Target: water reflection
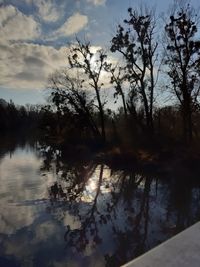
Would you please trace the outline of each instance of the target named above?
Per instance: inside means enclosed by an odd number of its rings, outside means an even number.
[[[0,266],[110,266],[118,266],[141,254],[200,219],[200,193],[198,181],[184,174],[176,174],[175,178],[171,176],[166,178],[146,174],[140,170],[117,170],[97,161],[81,159],[74,161],[70,155],[64,157],[61,151],[50,146],[42,146],[38,143],[33,146],[29,144],[18,146],[12,151],[12,156],[5,148],[0,164],[0,246]]]
[[[67,230],[64,236],[68,249],[84,255],[92,251],[100,250],[104,258],[102,261],[107,266],[118,266],[139,255],[187,227],[196,221],[200,217],[197,213],[199,205],[199,184],[195,185],[195,191],[190,179],[182,176],[180,181],[177,174],[176,180],[169,176],[164,181],[158,177],[149,176],[135,172],[127,171],[115,171],[104,165],[99,165],[89,161],[87,166],[85,162],[81,162],[73,168],[73,165],[66,168],[66,164],[58,164],[59,161],[58,156],[55,161],[57,167],[60,166],[57,170],[60,176],[58,180],[62,185],[62,190],[67,196],[67,207],[71,214],[79,218],[80,222],[78,229],[73,229],[68,225]]]

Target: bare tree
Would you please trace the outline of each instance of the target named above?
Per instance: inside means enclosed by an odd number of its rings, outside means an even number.
[[[105,65],[105,70],[110,73],[111,76],[110,79],[111,84],[114,84],[115,91],[114,96],[114,98],[117,98],[120,94],[122,101],[123,107],[125,116],[127,117],[127,113],[128,113],[127,109],[127,105],[126,100],[125,93],[123,89],[126,78],[125,71],[124,73],[124,68],[119,66],[120,65],[115,65],[115,67],[112,63],[108,63],[106,64]]]
[[[90,43],[89,42],[85,43],[81,43],[77,38],[77,45],[72,48],[71,49],[71,55],[68,57],[71,67],[81,69],[87,76],[87,78],[89,82],[89,86],[94,89],[96,96],[98,107],[101,125],[101,132],[102,140],[104,141],[106,140],[105,127],[104,105],[101,96],[101,89],[103,85],[103,84],[100,77],[102,73],[104,66],[107,57],[103,50],[99,50],[95,53],[96,54],[92,53],[92,48]]]
[[[98,138],[101,136],[94,118],[94,100],[92,96],[90,98],[89,92],[83,88],[82,80],[78,77],[72,77],[68,70],[60,70],[51,75],[49,79],[49,87],[51,91],[51,100],[57,108],[57,113],[60,117],[64,111],[69,111],[74,114],[78,114],[79,118],[84,126],[91,131],[94,136]]]
[[[131,85],[132,91],[136,91],[131,95],[139,95],[143,105],[145,113],[146,121],[146,125],[150,131],[153,131],[153,111],[154,93],[156,81],[155,76],[155,66],[157,59],[156,50],[157,52],[158,43],[154,41],[156,22],[154,17],[153,12],[147,10],[138,12],[139,11],[133,11],[131,7],[128,10],[129,18],[126,20],[124,20],[124,28],[120,24],[118,27],[116,36],[112,39],[111,44],[112,42],[111,51],[114,52],[118,52],[123,55],[126,65],[126,76]]]
[[[192,126],[192,115],[195,106],[197,102],[197,96],[198,98],[200,88],[199,83],[200,45],[200,41],[197,37],[197,17],[192,9],[188,3],[186,6],[179,7],[178,10],[174,11],[165,27],[167,45],[166,48],[166,63],[168,67],[168,74],[171,80],[172,89],[178,100],[180,104],[181,108],[183,123],[183,133],[186,140],[191,140],[192,138],[193,127]]]

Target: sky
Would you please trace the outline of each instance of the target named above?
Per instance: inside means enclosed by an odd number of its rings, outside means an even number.
[[[68,47],[75,41],[76,36],[80,39],[85,39],[90,41],[92,45],[109,49],[110,41],[114,35],[117,25],[127,17],[127,11],[128,7],[138,7],[140,1],[135,0],[0,0],[0,97],[8,101],[11,99],[17,104],[40,104],[45,102],[48,77],[56,70],[67,65],[67,56],[69,51]],[[150,4],[156,7],[157,14],[162,14],[167,12],[168,8],[172,1],[153,0]],[[196,8],[199,6],[198,0],[192,0],[191,5]],[[149,4],[148,0],[142,2]]]

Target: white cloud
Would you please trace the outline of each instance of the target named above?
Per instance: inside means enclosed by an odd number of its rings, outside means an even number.
[[[42,90],[47,86],[48,82],[48,77],[57,70],[68,65],[67,55],[70,53],[70,47],[63,47],[57,49],[52,46],[48,46],[36,44],[26,43],[14,43],[9,45],[0,43],[0,87],[16,89],[33,90],[38,89]],[[105,88],[109,88],[109,76],[107,72],[103,71],[101,75],[102,80]],[[102,47],[92,46],[90,50],[94,53]]]
[[[61,47],[60,49],[56,49],[51,46],[47,46],[32,44],[20,43],[18,44],[12,44],[9,46],[4,45],[0,45],[0,71],[1,75],[0,80],[0,85],[7,88],[11,88],[32,89],[36,88],[41,89],[45,87],[47,80],[48,76],[57,69],[67,64],[66,52],[67,48]]]
[[[0,39],[1,43],[4,42],[13,41],[28,40],[32,40],[40,36],[40,25],[36,22],[32,16],[28,16],[22,13],[16,8],[14,6],[8,5],[10,6],[1,7],[0,10]]]
[[[106,1],[107,0],[87,0],[87,2],[92,4],[96,6],[103,5],[105,5]]]
[[[36,7],[36,10],[37,14],[34,14],[42,20],[47,23],[51,22],[55,22],[59,20],[64,14],[64,7],[66,3],[65,2],[61,2],[59,3],[55,0],[23,0],[27,5],[31,5]]]
[[[28,16],[19,11],[16,7],[9,5],[0,8],[0,86],[6,88],[32,89],[43,89],[47,84],[47,80],[50,74],[52,74],[55,70],[67,65],[67,52],[70,48],[62,47],[58,50],[52,46],[48,46],[30,43],[26,41],[31,41],[41,37],[41,33],[40,24],[37,23],[32,16]],[[72,35],[82,30],[88,24],[88,17],[77,12],[67,19],[65,23],[53,33],[48,38],[55,39],[60,37]],[[37,0],[37,4],[44,2],[43,0]],[[23,0],[30,4],[32,0]]]
[[[62,6],[57,4],[57,5],[51,0],[38,0],[33,3],[37,6],[38,10],[38,14],[41,18],[43,20],[47,22],[55,22],[62,16],[63,16]]]
[[[69,52],[69,48],[65,47],[61,47],[59,50],[51,46],[47,46],[35,44],[25,43],[16,43],[8,45],[0,43],[0,86],[7,88],[29,89],[31,90],[36,89],[42,89],[46,87],[48,78],[54,71],[68,65],[67,55]],[[92,47],[92,52],[95,52],[101,48],[99,47]],[[103,73],[104,84],[106,79],[106,73]]]
[[[88,21],[88,17],[77,12],[67,19],[67,21],[55,32],[55,36],[59,37],[60,36],[69,36],[79,32],[80,31],[87,25]]]

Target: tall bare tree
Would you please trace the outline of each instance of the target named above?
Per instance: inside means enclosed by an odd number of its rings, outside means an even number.
[[[101,89],[103,85],[102,81],[101,80],[101,76],[104,66],[107,57],[103,50],[99,50],[94,54],[92,51],[92,47],[90,43],[89,42],[85,43],[81,43],[81,41],[77,39],[77,45],[72,48],[71,49],[71,55],[68,57],[71,67],[81,69],[87,76],[87,78],[89,82],[89,86],[94,89],[96,96],[100,119],[101,125],[101,136],[103,141],[106,141],[105,127],[104,104],[101,97]]]
[[[118,52],[123,55],[126,65],[126,75],[127,79],[130,83],[132,90],[136,92],[130,95],[139,95],[141,101],[143,105],[145,114],[146,121],[146,125],[149,130],[153,131],[153,113],[154,93],[156,80],[155,77],[155,64],[157,59],[156,50],[157,52],[158,43],[154,41],[156,23],[153,12],[147,10],[143,11],[134,11],[131,7],[128,10],[129,19],[124,20],[124,27],[118,25],[116,36],[112,39],[111,44],[112,42],[111,51],[114,52]]]
[[[166,63],[168,67],[168,74],[171,80],[172,89],[180,103],[182,113],[183,125],[183,133],[186,140],[191,140],[192,138],[193,127],[192,122],[192,115],[195,106],[197,102],[197,96],[198,98],[200,88],[199,83],[200,49],[200,39],[197,38],[197,17],[189,4],[185,5],[187,6],[180,7],[171,15],[168,22],[165,27],[167,45],[166,48]]]

